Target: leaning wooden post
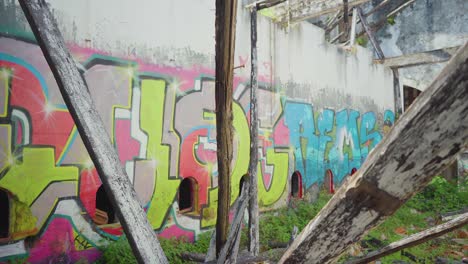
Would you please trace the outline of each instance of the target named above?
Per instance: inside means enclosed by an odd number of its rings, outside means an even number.
[[[388,134],[369,155],[358,172],[346,180],[333,197],[314,219],[308,224],[282,257],[279,263],[331,263],[352,244],[359,240],[369,230],[382,222],[416,193],[429,183],[433,176],[439,173],[456,158],[457,154],[468,147],[468,91],[467,87],[468,73],[468,42],[452,59],[432,83],[415,101],[412,106],[399,120]]]
[[[249,216],[249,251],[253,256],[257,256],[259,252],[259,222],[258,199],[257,172],[258,158],[258,121],[257,98],[258,81],[257,78],[258,67],[257,54],[257,6],[255,5],[250,12],[251,16],[251,76],[250,107],[250,135],[251,139],[249,171],[250,185]]]
[[[116,210],[123,228],[128,238],[133,251],[139,263],[167,263],[166,257],[147,219],[144,211],[139,203],[134,189],[121,165],[118,157],[111,143],[102,121],[95,107],[81,75],[76,67],[75,62],[67,49],[56,22],[45,1],[41,0],[19,0],[21,6],[56,80],[61,93],[71,115],[76,125],[85,146],[100,176],[109,197]]]
[[[368,263],[406,248],[418,245],[432,239],[443,235],[447,233],[462,227],[468,224],[468,213],[459,216],[454,219],[447,222],[443,224],[433,227],[423,231],[416,234],[411,235],[399,241],[390,244],[380,249],[373,251],[367,255],[363,257],[346,262],[346,264],[361,264]]]
[[[359,18],[364,29],[367,34],[372,45],[377,55],[378,59],[384,59],[384,54],[379,45],[373,33],[366,20],[360,7],[356,7]]]
[[[230,192],[230,183],[231,163],[233,155],[233,129],[232,125],[233,115],[232,110],[233,76],[236,24],[237,0],[216,0],[216,19],[215,23],[216,55],[216,81],[215,88],[216,110],[217,148],[218,176],[218,204],[216,228],[216,249],[217,255],[219,255],[226,241],[228,232],[229,222]]]

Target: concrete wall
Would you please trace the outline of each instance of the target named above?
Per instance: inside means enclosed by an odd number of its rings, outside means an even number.
[[[386,56],[399,56],[403,54],[408,54],[455,46],[462,45],[468,41],[468,2],[465,0],[417,0],[414,4],[407,8],[400,14],[395,17],[395,24],[384,27],[377,35],[382,45],[382,48]],[[400,80],[402,85],[407,85],[423,91],[429,86],[432,81],[440,72],[446,63],[441,63],[433,65],[419,66],[402,69],[400,71]]]
[[[215,224],[217,201],[217,178],[214,103],[214,1],[201,0],[185,1],[125,1],[105,0],[68,1],[50,0],[60,27],[83,75],[97,108],[154,229],[163,237],[184,236],[192,239]],[[290,200],[290,177],[295,170],[301,172],[304,189],[322,185],[327,170],[331,170],[336,186],[354,168],[358,168],[394,122],[391,71],[372,63],[371,53],[363,49],[348,53],[326,43],[321,30],[310,24],[304,24],[285,33],[263,17],[259,17],[260,127],[259,134],[259,198],[262,209],[284,205]],[[8,191],[12,210],[0,214],[10,216],[10,236],[0,241],[0,260],[23,255],[32,263],[65,259],[74,261],[83,256],[93,261],[100,255],[95,247],[104,238],[114,239],[123,232],[119,227],[97,227],[92,220],[96,211],[96,194],[101,182],[62,99],[49,68],[27,25],[16,1],[3,0],[0,5],[0,91],[2,95],[0,103],[0,188]],[[239,6],[235,66],[247,65],[235,71],[234,91],[235,101],[233,108],[235,136],[232,181],[232,203],[237,198],[241,177],[247,172],[250,146],[249,123],[249,84],[250,62],[249,13]],[[198,184],[194,211],[188,214],[179,213],[178,194],[181,179],[192,177]],[[24,243],[27,236],[33,237],[34,243]]]

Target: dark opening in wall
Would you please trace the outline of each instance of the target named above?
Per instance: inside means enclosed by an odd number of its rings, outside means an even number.
[[[195,211],[196,209],[197,198],[198,192],[198,185],[197,181],[193,178],[192,177],[188,177],[188,178],[183,179],[179,187],[179,201],[178,199],[179,207],[179,212],[181,213]]]
[[[96,194],[96,211],[95,215],[94,222],[99,225],[110,224],[118,222],[116,217],[115,216],[115,211],[108,197],[103,185],[101,185],[98,190]]]
[[[351,171],[350,175],[354,175],[357,171],[356,167],[355,169],[354,167]]]
[[[291,179],[291,196],[297,198],[302,198],[303,194],[302,189],[302,177],[299,171],[296,171],[292,174]]]
[[[329,193],[333,194],[335,192],[334,187],[334,177],[332,171],[329,169],[328,169],[325,174],[325,179],[324,183],[325,187]]]
[[[0,188],[0,239],[8,238],[9,236],[9,229],[10,207],[8,193]]]
[[[403,87],[404,93],[404,111],[408,111],[407,110],[416,98],[420,95],[421,91],[409,86],[404,85]]]
[[[241,196],[243,187],[244,187],[244,184],[246,180],[247,176],[244,175],[240,180],[239,185],[239,197]]]

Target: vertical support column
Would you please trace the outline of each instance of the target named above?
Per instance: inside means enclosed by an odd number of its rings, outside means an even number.
[[[350,36],[350,46],[356,45],[355,44],[356,34],[357,16],[357,9],[355,8],[353,8],[352,19],[351,29]]]
[[[215,25],[216,53],[215,57],[216,63],[216,81],[215,88],[217,147],[218,177],[218,204],[216,228],[216,251],[218,257],[227,239],[229,220],[230,194],[230,183],[231,163],[233,156],[233,128],[232,124],[233,118],[232,106],[233,90],[233,76],[236,26],[237,0],[216,0],[216,16]]]
[[[402,104],[403,104],[401,94],[401,89],[399,79],[399,72],[398,68],[392,68],[393,77],[394,93],[394,104],[396,119],[397,119],[402,115],[403,111]]]
[[[41,0],[19,0],[21,6],[45,57],[54,75],[63,98],[74,121],[85,146],[97,170],[109,197],[116,210],[124,231],[128,238],[133,251],[139,263],[168,263],[168,262],[154,232],[147,219],[145,213],[137,199],[136,193],[128,177],[122,167],[106,131],[102,121],[95,107],[82,77],[78,71],[74,60],[68,51],[56,22],[45,1]]]
[[[348,0],[343,0],[343,17],[341,22],[340,23],[340,29],[341,33],[343,33],[340,38],[340,42],[345,42],[348,40],[349,32],[349,10]]]
[[[251,141],[249,170],[250,188],[249,213],[249,251],[253,256],[257,256],[259,252],[259,223],[258,200],[257,172],[258,158],[258,121],[257,98],[258,81],[257,78],[258,71],[257,50],[257,6],[255,5],[250,12],[251,18],[251,76],[250,105],[250,115],[251,127],[250,129]]]

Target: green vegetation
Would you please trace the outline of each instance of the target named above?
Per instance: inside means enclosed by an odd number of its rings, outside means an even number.
[[[404,205],[392,216],[379,226],[371,231],[357,246],[359,252],[363,254],[395,241],[401,240],[405,236],[419,232],[430,227],[430,222],[438,224],[437,220],[440,213],[459,210],[468,207],[468,188],[460,192],[456,185],[451,184],[441,177],[436,177],[425,189],[410,200]],[[289,242],[291,231],[296,225],[301,231],[307,224],[332,197],[327,192],[322,192],[318,201],[314,205],[301,200],[294,201],[286,208],[262,213],[260,221],[260,235],[261,251],[266,251],[270,249],[269,242]],[[412,258],[423,263],[434,263],[437,256],[441,256],[450,259],[459,259],[468,254],[462,245],[454,244],[451,239],[458,233],[456,231],[442,237],[405,250],[403,255],[399,252],[383,258],[381,263],[391,263],[395,260],[403,260],[408,261]],[[170,263],[187,263],[178,258],[181,252],[191,252],[206,253],[212,232],[200,234],[199,240],[194,243],[189,243],[184,239],[160,239],[161,244]],[[102,263],[136,263],[127,241],[123,238],[103,249]],[[245,248],[247,244],[247,231],[244,227],[241,240],[241,247]],[[347,255],[342,257],[342,261],[352,257]],[[468,230],[467,226],[463,230]]]

